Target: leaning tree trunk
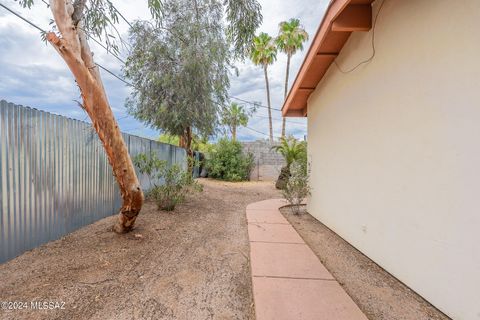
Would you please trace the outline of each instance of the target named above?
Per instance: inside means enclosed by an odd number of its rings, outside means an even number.
[[[267,69],[267,65],[265,65],[264,68],[264,73],[266,85],[267,99],[268,106],[269,126],[269,131],[270,143],[273,143],[273,131],[272,122],[271,105],[270,96],[269,83]]]
[[[286,75],[285,83],[284,98],[284,103],[287,97],[288,89],[289,71],[291,55],[289,54],[287,54],[287,58]],[[287,118],[283,117],[282,122],[282,138],[284,138],[286,133],[286,119]]]
[[[93,55],[86,40],[86,36],[81,28],[82,24],[81,19],[86,1],[76,1],[74,6],[70,1],[62,0],[50,0],[51,9],[58,29],[61,35],[60,39],[54,32],[47,33],[47,39],[53,46],[64,60],[75,78],[83,99],[83,107],[89,116],[96,131],[104,147],[120,189],[123,202],[120,211],[118,220],[113,229],[120,234],[131,230],[143,204],[143,194],[125,143],[122,136],[109,104],[98,69],[93,60]]]

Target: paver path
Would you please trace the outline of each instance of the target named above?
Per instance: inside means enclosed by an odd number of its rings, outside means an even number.
[[[246,212],[250,245],[250,258],[256,317],[258,320],[366,320],[366,317],[322,264],[318,258],[278,210],[287,203],[282,199],[272,199],[253,203],[247,206]]]

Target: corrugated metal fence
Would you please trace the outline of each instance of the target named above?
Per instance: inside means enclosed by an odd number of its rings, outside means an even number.
[[[88,224],[118,212],[121,205],[120,194],[102,145],[91,125],[84,122],[13,104],[2,100],[0,104],[0,264],[30,249],[60,237]],[[186,167],[186,154],[184,149],[128,134],[123,134],[131,155],[155,152],[160,159]],[[148,188],[148,178],[139,176],[142,187]]]

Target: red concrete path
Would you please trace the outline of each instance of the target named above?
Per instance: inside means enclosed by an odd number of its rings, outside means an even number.
[[[250,247],[250,256],[256,315],[257,320],[367,320],[365,316],[337,282],[321,263],[318,258],[278,210],[287,203],[282,199],[272,199],[249,204],[246,209]]]

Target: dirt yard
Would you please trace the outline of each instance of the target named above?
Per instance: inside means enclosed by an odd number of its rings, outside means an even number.
[[[248,257],[249,252],[245,213],[245,207],[249,203],[279,196],[272,183],[230,183],[201,180],[205,191],[192,197],[172,213],[158,211],[153,203],[146,203],[137,222],[136,230],[128,235],[118,235],[110,231],[115,217],[107,218],[79,230],[65,237],[28,252],[0,266],[0,301],[24,302],[28,304],[28,309],[7,311],[0,309],[0,319],[164,319],[254,319],[254,314]],[[31,310],[31,301],[43,303],[53,302],[52,307],[65,307],[62,309]]]
[[[445,320],[450,319],[439,311],[417,294],[411,290],[341,238],[309,214],[305,212],[299,215],[293,215],[290,208],[282,208],[281,211],[318,257],[321,261],[370,320]]]

